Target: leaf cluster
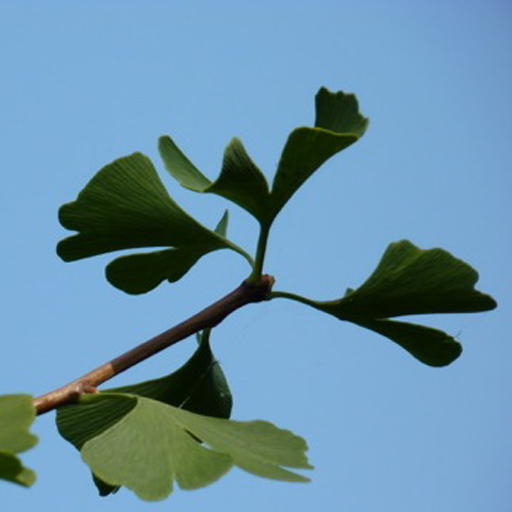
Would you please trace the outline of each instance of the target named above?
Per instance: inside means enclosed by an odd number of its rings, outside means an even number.
[[[212,182],[189,159],[170,136],[159,137],[158,148],[166,171],[181,185],[192,192],[219,195],[250,213],[261,228],[254,256],[228,238],[228,210],[211,230],[181,208],[166,190],[151,160],[139,152],[119,159],[101,169],[72,202],[62,206],[58,213],[62,226],[76,233],[58,243],[57,252],[64,261],[70,261],[133,248],[136,252],[116,257],[106,266],[106,278],[114,286],[130,294],[147,293],[165,281],[174,282],[185,276],[202,257],[216,250],[231,250],[245,259],[251,267],[245,283],[261,283],[269,233],[276,218],[295,193],[326,161],[364,136],[369,120],[360,113],[356,96],[342,92],[333,93],[322,87],[315,97],[315,126],[295,128],[287,138],[271,185],[236,137],[226,147],[219,176]],[[214,482],[234,466],[263,477],[300,482],[308,479],[290,469],[311,469],[305,455],[307,444],[300,437],[262,421],[243,422],[229,420],[233,400],[224,375],[211,350],[209,327],[199,336],[199,348],[184,366],[167,377],[81,396],[78,403],[58,409],[57,423],[60,434],[75,446],[89,467],[101,495],[109,495],[122,486],[132,489],[141,499],[156,500],[168,496],[176,482],[183,489],[194,489]],[[440,248],[422,250],[406,240],[389,244],[374,272],[356,289],[349,288],[341,298],[322,302],[287,291],[269,290],[264,300],[285,299],[293,300],[386,337],[429,366],[446,366],[461,354],[461,345],[451,336],[435,328],[399,321],[395,317],[440,313],[466,313],[490,310],[497,306],[493,298],[474,289],[479,276],[472,267]],[[13,406],[20,422],[12,437],[25,441],[16,446],[0,439],[0,476],[28,485],[33,474],[21,466],[15,454],[34,442],[24,431],[30,416],[26,398],[4,399],[0,404],[0,421]]]

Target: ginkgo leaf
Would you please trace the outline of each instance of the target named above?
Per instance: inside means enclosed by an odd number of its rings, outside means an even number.
[[[29,428],[35,418],[35,410],[33,406],[31,395],[23,395],[4,395],[0,396],[0,479],[7,480],[25,486],[31,486],[34,482],[36,477],[33,471],[23,466],[16,454],[23,452],[34,446],[37,442],[37,437],[29,432]]]
[[[315,128],[302,127],[295,130],[291,133],[284,147],[273,182],[271,194],[272,212],[273,219],[291,197],[312,174],[327,160],[334,155],[357,141],[365,133],[369,120],[359,113],[358,104],[355,95],[342,92],[333,93],[322,87],[315,97],[316,115]]]
[[[62,226],[79,233],[61,241],[56,248],[58,253],[66,262],[117,250],[144,247],[173,247],[152,252],[122,256],[111,263],[106,270],[107,279],[116,287],[133,294],[144,293],[159,285],[163,280],[178,281],[204,254],[221,249],[231,249],[240,254],[252,264],[252,259],[247,253],[226,238],[227,215],[221,219],[220,230],[212,231],[206,228],[180,208],[167,192],[149,159],[140,152],[117,160],[101,169],[79,194],[76,201],[63,205],[58,212]]]
[[[235,203],[249,212],[261,222],[265,222],[269,213],[269,190],[267,182],[264,176],[248,155],[241,141],[234,137],[225,150],[221,172],[217,180],[213,183],[200,172],[181,151],[169,136],[162,136],[159,140],[159,150],[167,170],[182,186],[197,192],[212,193],[223,197]]]
[[[220,478],[233,464],[253,473],[270,478],[293,481],[306,481],[305,477],[292,472],[285,468],[309,468],[304,453],[307,447],[303,440],[266,422],[232,422],[227,420],[231,411],[232,399],[225,377],[211,351],[209,343],[210,330],[206,330],[199,337],[200,346],[190,360],[177,371],[166,377],[133,385],[111,389],[101,393],[83,396],[79,404],[60,408],[57,412],[57,424],[60,434],[82,452],[82,457],[90,466],[101,494],[106,495],[116,490],[119,485],[129,487],[142,498],[152,500],[165,498],[171,491],[173,479],[184,489],[202,487]]]
[[[197,413],[220,418],[229,418],[232,409],[233,399],[223,371],[212,353],[209,340],[211,330],[207,329],[198,336],[199,347],[185,364],[175,372],[165,377],[127,386],[109,389],[105,392],[129,394],[149,398]],[[104,428],[119,419],[118,415],[111,416],[113,411],[101,409],[106,406],[103,401],[91,407],[87,405],[73,405],[57,409],[57,424],[60,434],[80,451],[85,442],[102,432]],[[117,486],[112,486],[93,475],[95,483],[101,495],[105,496],[117,490]],[[129,410],[118,407],[121,416]],[[91,417],[96,415],[103,420],[98,422]]]
[[[183,408],[195,413],[222,418],[230,418],[233,402],[233,398],[224,374],[210,347],[210,330],[206,329],[199,337],[199,346],[190,359],[180,368],[169,375],[139,383],[105,390],[109,393],[121,393],[145,397],[170,405]],[[92,438],[102,431],[102,425],[87,420],[89,414],[88,405],[71,405],[57,409],[56,421],[60,434],[78,449],[82,447],[85,441]],[[116,415],[110,420],[109,414],[101,412],[101,416],[107,424],[118,419]],[[101,408],[103,403],[95,404],[93,408]],[[121,410],[121,415],[126,414],[127,410]]]
[[[216,249],[199,249],[192,247],[183,247],[145,253],[138,253],[119,257],[106,266],[106,277],[111,284],[127,293],[134,294],[145,293],[155,288],[163,281],[175,282],[182,278],[197,262],[203,256]],[[228,215],[227,209],[214,232],[225,238],[227,229]]]
[[[385,318],[404,315],[434,313],[475,312],[489,310],[496,307],[496,302],[488,295],[475,290],[474,286],[478,280],[478,274],[470,265],[456,258],[446,251],[438,248],[426,250],[420,249],[407,240],[390,244],[373,274],[357,289],[348,291],[342,299],[324,304],[324,309],[341,318],[359,316],[378,318]]]
[[[474,286],[478,280],[478,274],[471,266],[441,249],[422,250],[406,240],[390,244],[376,269],[367,281],[360,287],[356,289],[349,288],[342,299],[330,301],[317,301],[285,292],[272,292],[271,297],[283,297],[298,301],[336,317],[365,327],[387,337],[401,346],[419,360],[431,366],[443,366],[451,363],[462,353],[462,347],[454,338],[439,330],[419,325],[388,320],[389,317],[416,314],[462,312],[468,313],[489,310],[497,306],[493,298],[476,290]]]
[[[138,384],[108,389],[106,391],[132,394],[153,399],[200,414],[222,418],[229,418],[232,410],[233,398],[223,371],[211,350],[210,341],[210,329],[205,329],[198,337],[199,346],[192,356],[183,366],[173,373],[162,378],[147,381]]]
[[[79,233],[60,242],[58,246],[58,253],[64,260],[69,261],[116,250],[140,247],[191,247],[210,250],[229,247],[226,239],[207,229],[181,209],[166,191],[151,162],[147,157],[138,152],[119,159],[101,169],[80,193],[76,201],[63,205],[59,211],[59,220],[65,228],[78,231]]]
[[[286,468],[311,468],[305,456],[307,445],[302,439],[269,423],[260,421],[241,422],[199,415],[150,399],[138,396],[118,393],[100,393],[93,395],[86,395],[81,398],[82,405],[76,406],[88,408],[87,421],[100,427],[101,433],[85,440],[81,448],[82,458],[102,481],[113,486],[124,486],[130,488],[140,497],[147,500],[156,500],[166,498],[172,490],[174,480],[182,489],[193,489],[205,486],[217,480],[234,465],[259,476],[280,480],[300,482],[308,480]]]

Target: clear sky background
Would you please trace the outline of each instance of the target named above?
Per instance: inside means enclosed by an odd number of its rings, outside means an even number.
[[[457,335],[466,350],[452,366],[439,369],[424,366],[385,338],[296,304],[283,300],[247,307],[224,322],[212,335],[213,347],[224,368],[235,396],[235,419],[267,419],[308,439],[312,483],[301,485],[261,480],[235,469],[216,484],[198,491],[175,491],[167,501],[149,505],[125,490],[110,498],[100,499],[75,449],[57,436],[52,412],[35,422],[40,444],[22,458],[39,476],[31,490],[0,482],[1,510],[67,512],[169,510],[262,512],[268,510],[378,512],[507,512],[512,509],[511,314],[511,254],[512,4],[507,0],[451,1],[189,1],[20,2],[0,0],[1,237],[2,250],[0,393],[26,392],[38,395],[65,383],[186,318],[237,286],[248,275],[246,262],[223,250],[203,259],[183,280],[142,296],[128,296],[108,285],[102,274],[109,255],[66,265],[55,254],[55,244],[68,233],[57,224],[57,207],[72,200],[96,171],[112,160],[138,150],[152,157],[173,197],[206,224],[214,225],[228,203],[217,197],[195,195],[180,188],[164,171],[156,150],[157,136],[169,133],[191,159],[210,179],[218,175],[223,149],[233,135],[241,138],[253,159],[271,180],[284,142],[293,128],[314,123],[314,96],[320,86],[357,93],[363,113],[371,118],[370,129],[361,141],[332,159],[294,196],[273,227],[265,270],[276,276],[278,288],[320,299],[339,298],[347,286],[357,286],[371,273],[388,243],[406,238],[424,248],[442,246],[480,271],[479,288],[498,299],[499,309],[488,314],[421,317],[421,321]],[[191,354],[195,343],[190,339],[111,381],[116,385],[161,376],[178,367]],[[230,238],[252,252],[257,224],[243,211],[231,205]]]

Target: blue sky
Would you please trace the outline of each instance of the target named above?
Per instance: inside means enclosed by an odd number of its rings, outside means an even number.
[[[363,140],[331,160],[295,195],[274,225],[265,268],[278,280],[278,288],[320,299],[338,298],[348,286],[357,286],[370,274],[388,243],[405,238],[424,248],[441,246],[479,269],[479,288],[498,299],[499,309],[488,314],[423,317],[420,321],[457,335],[466,350],[454,364],[441,370],[423,366],[385,338],[285,300],[248,307],[229,318],[212,335],[213,347],[225,370],[235,397],[235,419],[267,419],[308,439],[312,484],[296,485],[261,480],[236,470],[215,485],[195,492],[176,491],[167,501],[148,505],[125,490],[110,498],[100,500],[76,451],[56,434],[53,413],[41,417],[34,426],[41,443],[23,459],[38,472],[38,482],[29,490],[2,483],[2,509],[26,511],[50,505],[55,512],[102,510],[244,510],[342,510],[353,512],[510,511],[512,456],[510,396],[511,325],[510,222],[512,103],[511,95],[512,7],[507,0],[431,2],[388,1],[164,2],[12,2],[0,1],[2,168],[1,200],[3,347],[0,362],[0,393],[26,392],[38,395],[71,380],[185,318],[237,286],[247,276],[245,261],[222,251],[205,258],[181,281],[143,296],[128,296],[110,286],[102,275],[107,256],[70,264],[59,261],[54,246],[66,234],[55,217],[58,207],[73,198],[98,169],[115,159],[138,150],[152,157],[173,197],[206,224],[213,225],[227,204],[219,198],[189,194],[165,175],[156,150],[157,137],[169,133],[197,166],[212,179],[219,172],[223,149],[233,135],[241,138],[249,153],[270,180],[286,137],[293,128],[314,123],[313,97],[320,86],[357,93],[362,111],[372,120]],[[194,342],[184,342],[112,381],[113,385],[169,374],[190,355]],[[253,251],[257,226],[245,212],[231,206],[231,239]]]

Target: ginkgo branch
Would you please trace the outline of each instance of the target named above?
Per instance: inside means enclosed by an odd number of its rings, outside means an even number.
[[[131,367],[199,331],[216,326],[237,309],[248,304],[268,300],[274,283],[274,278],[269,275],[264,275],[256,282],[244,281],[240,286],[213,304],[188,319],[106,363],[64,386],[34,399],[34,406],[39,415],[50,411],[61,406],[76,402],[81,394],[94,392],[97,386]]]

